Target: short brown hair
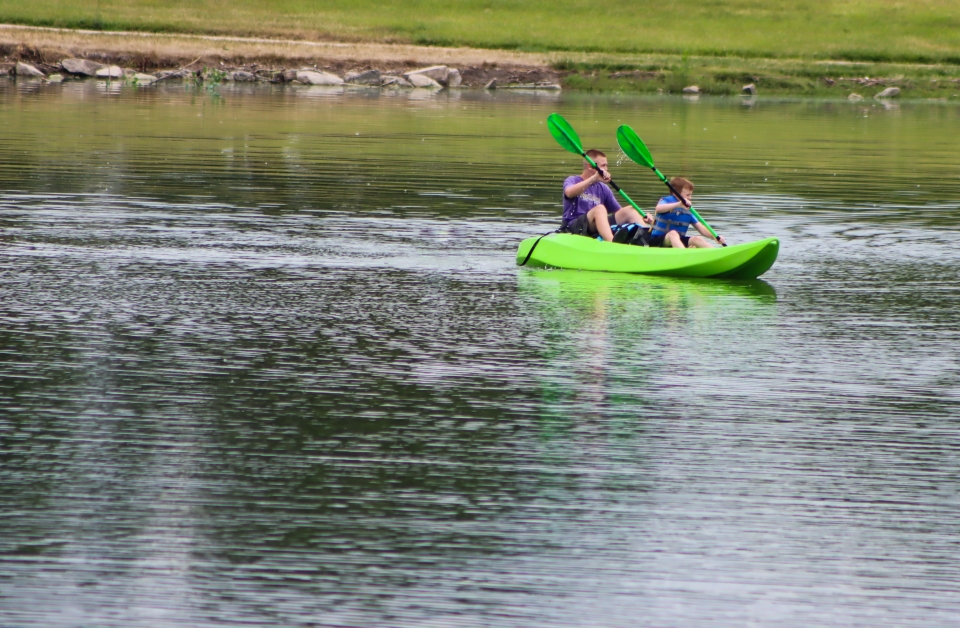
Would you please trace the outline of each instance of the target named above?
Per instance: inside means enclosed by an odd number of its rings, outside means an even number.
[[[602,151],[595,149],[591,149],[586,151],[586,155],[595,160],[596,158],[601,157],[607,157]]]
[[[670,182],[671,186],[678,192],[682,192],[683,190],[688,189],[693,192],[694,188],[694,184],[686,178],[680,177],[674,177]]]

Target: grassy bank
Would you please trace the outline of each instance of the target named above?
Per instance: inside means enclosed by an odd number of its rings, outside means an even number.
[[[675,0],[669,3],[650,0],[617,0],[600,4],[587,0],[279,0],[93,0],[0,0],[0,22],[63,27],[238,35],[455,46],[534,51],[564,51],[642,54],[646,53],[753,58],[790,58],[885,62],[960,63],[960,3],[941,0],[806,0],[798,3],[793,0]]]
[[[831,98],[847,98],[853,93],[869,99],[888,87],[899,87],[902,98],[960,98],[960,66],[949,64],[923,64],[864,62],[837,62],[797,59],[748,59],[732,57],[690,57],[674,55],[649,55],[644,57],[597,57],[590,60],[559,59],[552,64],[564,73],[563,86],[573,89],[602,92],[617,91],[622,92],[681,93],[684,87],[696,84],[704,94],[721,95],[740,94],[743,86],[753,84],[760,95],[796,95]]]

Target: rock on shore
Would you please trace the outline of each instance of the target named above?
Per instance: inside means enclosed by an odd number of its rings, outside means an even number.
[[[15,74],[19,77],[45,77],[45,74],[32,65],[24,62],[18,62],[15,67]]]
[[[403,78],[398,76],[383,76],[381,84],[382,87],[395,87],[412,88],[413,86],[410,82]]]
[[[314,85],[341,85],[345,82],[338,75],[311,69],[303,69],[297,72],[296,79],[299,83]]]
[[[103,64],[84,59],[71,58],[62,60],[60,65],[62,69],[71,74],[90,77],[96,76],[96,71],[103,67]]]
[[[899,96],[901,90],[896,87],[890,87],[883,90],[875,96],[876,99],[880,99],[891,98]]]
[[[418,73],[411,73],[404,76],[415,88],[433,88],[438,89],[442,87],[442,86],[439,82],[427,75]]]
[[[103,79],[119,79],[124,77],[124,72],[120,67],[113,65],[115,66],[105,66],[98,69],[95,73],[96,78]]]
[[[439,65],[420,69],[405,73],[403,76],[414,85],[418,87],[427,87],[431,85],[425,83],[418,86],[418,80],[415,80],[414,77],[425,77],[430,79],[440,86],[447,85],[450,70],[447,65]]]
[[[238,71],[227,73],[226,80],[237,82],[255,82],[258,80],[256,75],[250,72],[245,71]]]
[[[345,75],[344,80],[347,83],[378,86],[381,84],[381,71],[374,69],[358,72],[350,72]]]

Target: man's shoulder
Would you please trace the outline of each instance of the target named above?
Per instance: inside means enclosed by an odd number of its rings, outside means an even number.
[[[577,184],[583,181],[583,178],[579,175],[572,175],[567,177],[564,181],[564,188]]]

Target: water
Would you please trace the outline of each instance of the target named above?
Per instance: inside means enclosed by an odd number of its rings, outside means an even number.
[[[859,104],[520,94],[379,95],[375,92],[225,87],[214,93],[173,84],[141,91],[92,83],[43,86],[2,81],[0,94],[0,624],[7,626],[478,626],[710,626],[755,625],[940,626],[960,621],[960,431],[958,173],[954,140],[960,109],[939,103]],[[664,172],[694,179],[699,211],[733,243],[774,234],[783,241],[779,261],[759,282],[735,283],[518,269],[513,258],[519,239],[556,228],[560,180],[577,169],[576,159],[555,145],[541,123],[554,109],[567,116],[586,143],[616,155],[612,131],[622,122],[639,130]],[[650,174],[625,162],[613,174],[633,198],[649,208],[663,191]]]

